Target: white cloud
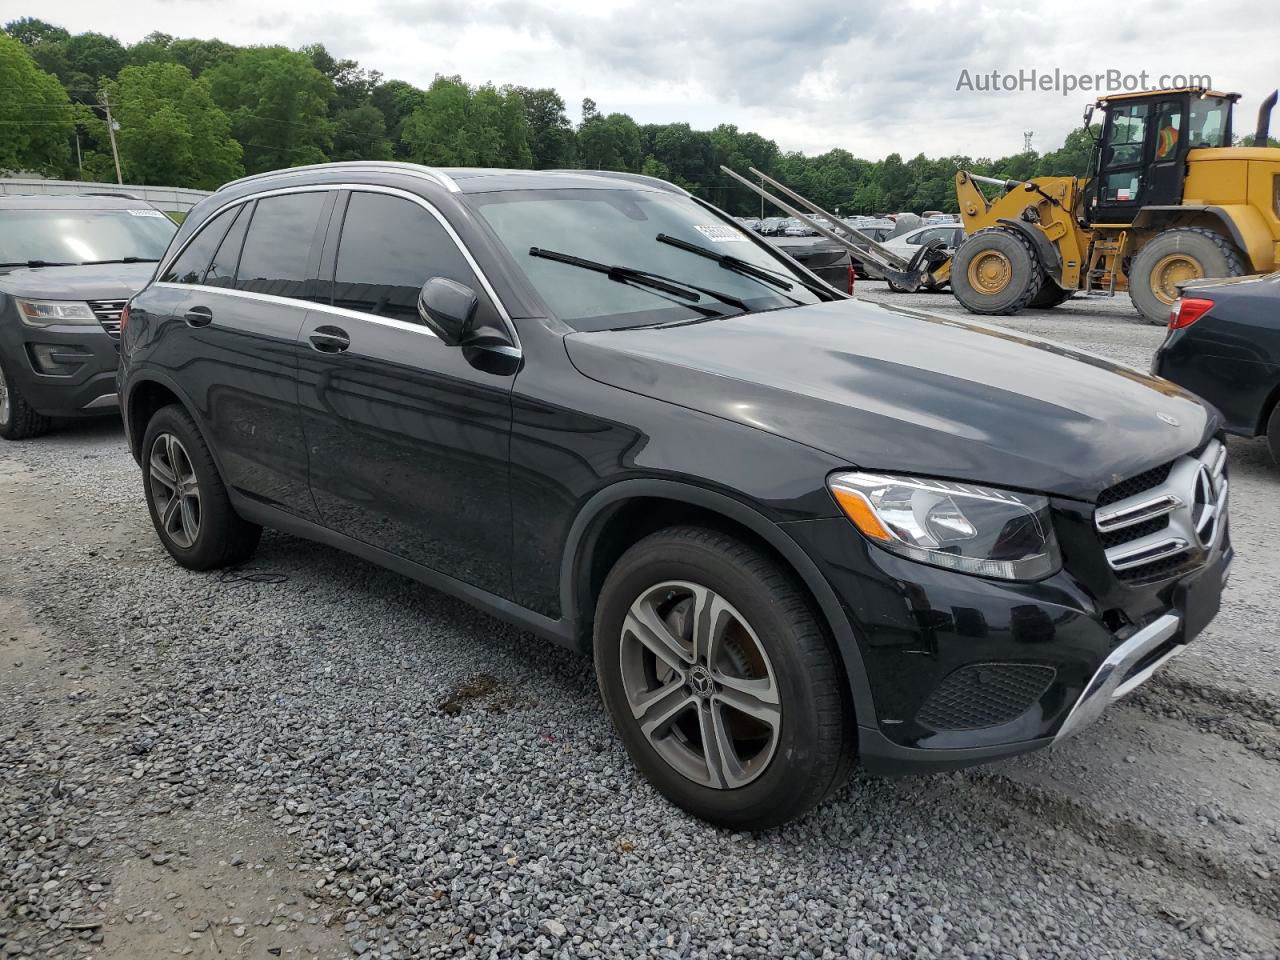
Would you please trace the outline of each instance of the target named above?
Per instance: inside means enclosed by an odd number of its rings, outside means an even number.
[[[30,13],[75,31],[98,30],[131,42],[156,29],[179,36],[218,36],[232,43],[324,44],[336,56],[353,58],[385,75],[424,85],[436,74],[459,74],[469,81],[555,86],[576,113],[581,98],[591,96],[602,110],[630,112],[639,122],[687,121],[703,129],[724,121],[773,137],[783,149],[817,152],[839,146],[868,159],[900,154],[999,156],[1020,150],[1024,131],[1033,131],[1036,148],[1052,149],[1078,121],[1089,94],[957,92],[959,74],[1028,69],[1093,72],[1208,73],[1217,86],[1246,94],[1238,130],[1252,128],[1250,112],[1280,77],[1271,76],[1271,32],[1257,28],[1257,6],[1247,0],[1227,0],[1212,9],[1175,0],[1132,0],[1121,9],[1113,0],[1083,0],[1067,7],[1037,7],[1007,0],[909,0],[892,6],[843,0],[787,4],[749,0],[374,0],[358,5],[330,0],[132,0],[126,5],[105,5],[79,0],[46,0]]]

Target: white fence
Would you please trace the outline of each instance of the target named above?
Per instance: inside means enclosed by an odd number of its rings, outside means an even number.
[[[126,194],[146,201],[167,212],[187,212],[202,198],[209,196],[211,192],[183,188],[75,181],[51,180],[36,178],[0,178],[0,195],[27,194],[50,195],[61,195],[85,193]]]

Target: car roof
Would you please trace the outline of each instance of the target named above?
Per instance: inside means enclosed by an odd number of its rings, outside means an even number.
[[[666,181],[638,174],[595,170],[539,170],[488,168],[442,168],[410,163],[375,161],[351,161],[288,168],[245,177],[224,185],[222,190],[251,184],[266,188],[294,181],[301,183],[335,174],[345,174],[357,178],[366,174],[407,176],[430,182],[453,193],[469,194],[510,190],[581,188],[592,189],[617,189],[621,186],[665,192],[688,196],[687,191]]]
[[[100,210],[157,209],[145,201],[117,195],[86,194],[56,195],[0,195],[0,210],[12,209],[25,210]]]

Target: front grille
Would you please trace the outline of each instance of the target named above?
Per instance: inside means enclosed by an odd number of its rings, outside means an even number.
[[[118,339],[120,335],[121,324],[120,320],[121,314],[127,302],[126,300],[96,300],[87,302],[95,315],[106,332],[114,338]]]
[[[962,667],[949,674],[933,692],[917,715],[917,722],[934,730],[962,730],[996,726],[1014,720],[1039,700],[1056,676],[1056,668],[1044,664],[978,663]]]
[[[1227,483],[1225,446],[1215,438],[1197,455],[1188,455],[1143,472],[1110,487],[1099,496],[1094,518],[1096,531],[1108,561],[1118,579],[1126,583],[1147,582],[1174,576],[1202,562],[1216,541],[1218,527],[1225,518]]]
[[[1139,474],[1131,478],[1124,480],[1105,490],[1100,494],[1097,504],[1101,508],[1155,488],[1166,482],[1174,465],[1174,460]]]
[[[1167,528],[1170,520],[1167,515],[1152,518],[1130,526],[1115,530],[1100,533],[1100,538],[1104,548],[1108,548],[1125,544]]]

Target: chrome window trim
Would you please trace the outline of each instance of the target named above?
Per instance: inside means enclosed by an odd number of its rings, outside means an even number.
[[[341,191],[380,193],[401,198],[417,204],[431,214],[445,230],[471,269],[495,307],[513,341],[517,354],[522,348],[510,314],[486,275],[456,231],[439,210],[429,201],[407,190],[375,184],[335,183],[299,185],[267,189],[230,200],[211,212],[179,249],[159,266],[155,276],[160,277],[214,219],[225,211],[245,203],[273,196],[297,193]],[[421,329],[439,339],[435,332],[425,326],[325,304],[198,284],[183,284],[157,280],[151,285],[182,289],[200,289],[225,294],[241,294],[271,302],[303,306],[354,318],[383,322],[408,329]]]
[[[201,291],[280,305],[302,310],[315,311],[369,322],[423,334],[439,340],[438,334],[426,325],[384,317],[317,302],[201,284],[182,284],[160,281],[152,286],[168,289]]]

